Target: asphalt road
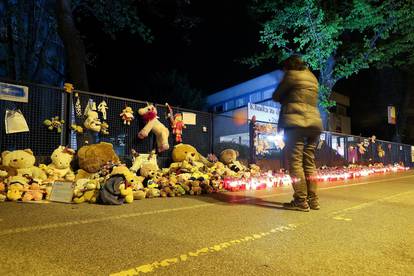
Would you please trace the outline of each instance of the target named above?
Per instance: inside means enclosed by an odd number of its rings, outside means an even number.
[[[146,275],[414,275],[414,171],[394,173],[383,176],[362,178],[344,183],[337,182],[320,185],[321,210],[307,213],[281,209],[281,203],[291,200],[291,187],[278,188],[268,191],[225,193],[209,196],[149,199],[122,206],[105,206],[86,204],[77,205],[53,203],[46,204],[0,203],[0,275],[136,275],[142,273]]]

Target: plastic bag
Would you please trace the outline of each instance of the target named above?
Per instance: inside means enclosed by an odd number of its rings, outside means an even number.
[[[29,128],[25,119],[22,112],[19,110],[8,110],[7,108],[5,116],[5,126],[6,134],[9,134],[23,132],[28,132]]]

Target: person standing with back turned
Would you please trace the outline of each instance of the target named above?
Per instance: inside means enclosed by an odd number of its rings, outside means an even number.
[[[278,129],[284,129],[286,145],[285,149],[289,164],[289,172],[291,177],[297,180],[292,184],[294,189],[293,200],[289,203],[283,204],[284,208],[293,210],[308,211],[312,209],[316,210],[320,209],[317,191],[315,156],[315,150],[320,135],[323,129],[322,122],[318,106],[318,80],[299,56],[293,55],[286,60],[284,66],[285,75],[279,86],[272,96],[273,100],[281,103],[281,110],[278,125]]]

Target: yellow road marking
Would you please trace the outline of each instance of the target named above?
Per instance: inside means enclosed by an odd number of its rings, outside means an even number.
[[[156,214],[187,210],[195,209],[199,208],[208,207],[212,205],[218,205],[215,203],[208,203],[206,204],[202,204],[176,208],[171,208],[151,211],[119,215],[92,219],[86,219],[82,220],[65,222],[49,224],[15,228],[12,229],[0,230],[0,236],[12,234],[51,229],[79,225],[101,222],[120,219],[130,218]],[[253,201],[256,199],[261,199],[273,197],[277,197],[287,195],[291,195],[292,193],[291,191],[282,193],[266,195],[254,198],[245,198],[237,199],[231,202],[244,202]],[[346,184],[341,186],[336,186],[330,187],[320,188],[320,190],[324,190],[341,188],[345,188],[350,186],[354,186],[365,185],[373,183],[383,182],[385,180],[377,180],[373,181],[370,181],[350,184]],[[392,181],[405,178],[409,178],[414,177],[414,175],[398,177],[387,179],[387,181]],[[343,211],[341,209],[338,213]]]
[[[269,230],[269,231],[249,235],[241,238],[219,243],[211,246],[202,248],[182,254],[177,254],[177,257],[168,258],[163,260],[137,266],[137,267],[129,269],[109,275],[113,276],[127,276],[138,275],[144,273],[150,273],[160,268],[166,267],[180,263],[192,260],[194,258],[200,257],[208,254],[212,254],[229,248],[249,242],[261,239],[265,237],[270,235],[287,231],[292,231],[297,228],[297,224],[289,224],[285,226],[280,226]]]

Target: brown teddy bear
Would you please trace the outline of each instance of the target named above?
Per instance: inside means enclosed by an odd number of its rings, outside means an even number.
[[[113,149],[113,145],[105,142],[101,142],[101,143],[84,146],[80,148],[77,154],[80,169],[78,171],[76,176],[76,180],[83,178],[89,178],[93,175],[99,172],[101,168],[105,166],[108,162],[119,163],[119,158]]]
[[[220,161],[233,171],[238,173],[239,172],[246,171],[246,167],[237,160],[237,159],[239,156],[239,152],[233,149],[224,149],[220,154]]]
[[[213,164],[209,161],[196,150],[196,148],[188,144],[179,144],[174,147],[172,154],[172,158],[173,162],[170,166],[170,170],[173,171],[190,172],[194,168],[198,170],[202,170],[206,167],[211,167]]]

